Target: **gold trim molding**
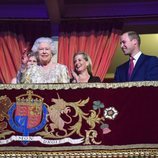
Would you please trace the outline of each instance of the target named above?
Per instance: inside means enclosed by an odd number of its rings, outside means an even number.
[[[0,90],[7,89],[28,89],[37,90],[37,89],[41,90],[45,90],[45,89],[49,90],[56,89],[54,90],[67,89],[76,89],[93,88],[103,88],[108,89],[113,88],[111,89],[124,88],[139,87],[143,87],[143,86],[147,87],[151,86],[154,87],[158,87],[158,81],[144,81],[142,82],[131,82],[113,83],[80,83],[62,84],[0,84]]]
[[[131,150],[112,150],[108,151],[102,150],[98,150],[78,151],[74,151],[52,152],[5,152],[7,153],[2,152],[2,154],[0,151],[0,158],[37,158],[119,158],[125,158],[129,157],[132,158],[139,157],[143,158],[150,157],[154,157],[152,158],[158,157],[158,149],[135,149]]]

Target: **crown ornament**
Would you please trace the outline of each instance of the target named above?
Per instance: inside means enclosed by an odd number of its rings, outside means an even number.
[[[18,95],[20,96],[16,97],[16,104],[21,106],[25,105],[32,106],[37,106],[35,107],[40,106],[44,103],[43,102],[44,99],[38,95],[34,94],[33,91],[29,90],[25,93],[27,94]]]

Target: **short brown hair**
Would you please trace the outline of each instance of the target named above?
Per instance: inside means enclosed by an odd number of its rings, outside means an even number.
[[[136,39],[138,42],[139,47],[141,43],[141,41],[140,37],[138,33],[134,31],[130,31],[126,32],[131,40]]]

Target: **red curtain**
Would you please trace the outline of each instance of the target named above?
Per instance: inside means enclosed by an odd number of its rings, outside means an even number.
[[[60,27],[59,40],[58,62],[64,64],[68,66],[69,70],[73,67],[73,54],[79,51],[83,51],[90,55],[93,65],[93,75],[97,75],[98,76],[103,80],[109,67],[116,48],[119,41],[119,36],[121,32],[121,28],[122,26],[120,23],[114,24],[110,22],[109,23],[104,21],[86,21],[83,22],[65,22],[61,23]]]
[[[17,70],[19,69],[21,61],[21,56],[24,49],[26,45],[26,43],[23,37],[21,36],[17,36],[17,35],[10,32],[5,32],[7,33],[1,33],[0,36],[0,60],[1,58],[0,67],[0,77],[3,83],[10,83],[11,79],[16,76]]]
[[[31,47],[36,38],[40,37],[41,36],[51,36],[51,26],[50,22],[44,21],[5,21],[1,22],[0,23],[0,71],[0,80],[4,83],[10,83],[12,78],[16,76],[17,72],[20,67],[21,63],[21,57],[25,47]]]

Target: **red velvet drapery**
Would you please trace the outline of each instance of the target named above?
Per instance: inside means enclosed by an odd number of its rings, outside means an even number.
[[[17,70],[19,69],[21,61],[21,56],[23,51],[26,46],[26,43],[23,37],[24,36],[19,36],[13,33],[10,32],[0,33],[0,60],[1,58],[0,67],[0,77],[3,83],[10,83],[11,79],[16,76]]]
[[[79,51],[83,51],[90,55],[93,65],[93,74],[98,76],[103,80],[111,62],[113,56],[119,40],[119,36],[121,31],[121,25],[119,24],[108,23],[104,21],[91,21],[87,22],[87,21],[78,22],[74,21],[76,22],[62,22],[60,26],[59,43],[58,62],[67,65],[70,70],[73,66],[73,54]]]

